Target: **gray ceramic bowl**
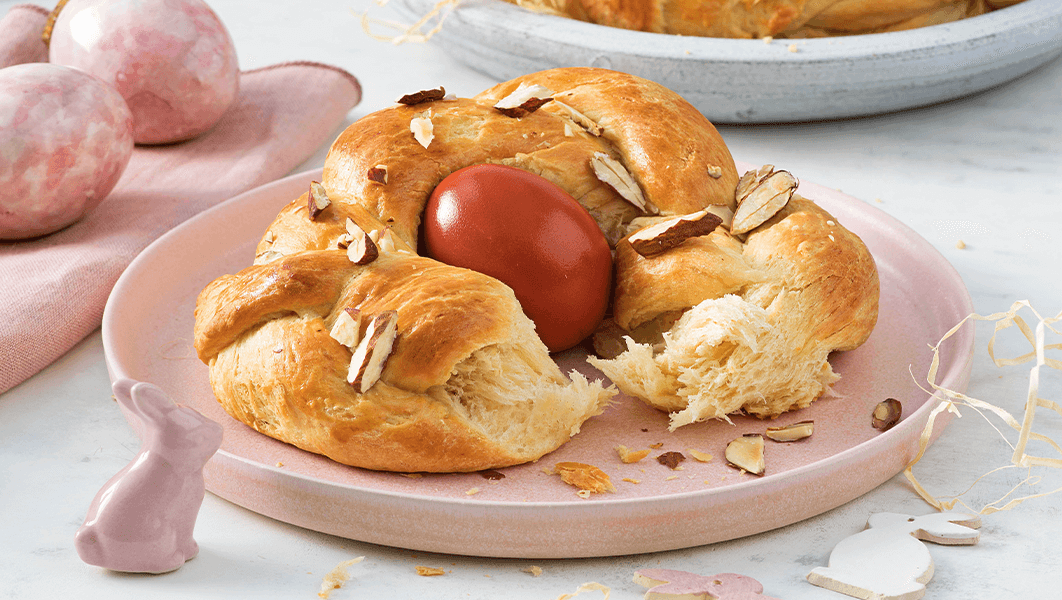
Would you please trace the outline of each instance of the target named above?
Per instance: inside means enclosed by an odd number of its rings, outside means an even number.
[[[737,40],[675,36],[623,30],[530,12],[500,0],[464,0],[448,17],[441,30],[431,39],[455,58],[500,81],[535,71],[562,66],[593,66],[615,69],[652,79],[682,94],[712,120],[722,123],[790,122],[863,116],[922,106],[968,95],[1013,80],[1062,54],[1062,0],[1031,0],[981,16],[947,24],[894,33],[800,40]],[[413,20],[428,13],[437,0],[398,0],[399,10]]]

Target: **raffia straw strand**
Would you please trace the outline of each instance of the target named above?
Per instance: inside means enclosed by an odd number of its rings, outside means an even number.
[[[927,378],[934,396],[943,396],[931,412],[919,440],[919,449],[915,457],[904,470],[904,474],[916,491],[925,501],[939,510],[949,510],[961,501],[961,497],[987,476],[1000,470],[1010,468],[1031,468],[1035,466],[1062,468],[1062,459],[1032,456],[1025,451],[1030,440],[1045,442],[1062,455],[1062,446],[1048,437],[1032,431],[1037,408],[1045,408],[1062,415],[1062,405],[1039,397],[1040,366],[1062,370],[1062,360],[1046,357],[1046,350],[1062,349],[1062,343],[1046,344],[1046,331],[1061,333],[1052,324],[1062,320],[1062,311],[1055,318],[1045,319],[1026,300],[1013,303],[1009,310],[985,316],[970,313],[943,336],[936,346],[931,346],[933,354]],[[970,407],[987,420],[1013,450],[1009,465],[997,468],[979,477],[969,489],[947,501],[943,501],[930,494],[914,475],[913,468],[923,457],[929,444],[937,417],[945,411],[962,416],[958,409],[960,405]],[[995,322],[994,331],[988,343],[988,352],[994,364],[999,367],[1019,365],[1035,359],[1035,364],[1031,367],[1023,418],[1020,423],[1004,409],[937,385],[936,380],[940,364],[939,347],[970,319]],[[997,334],[1011,327],[1016,327],[1033,347],[1032,351],[1014,358],[1000,358],[995,355],[995,343]],[[983,515],[1011,509],[1030,499],[1039,498],[1060,492],[1062,488],[1043,493],[1014,498],[1002,506],[996,506],[1011,497],[1021,486],[1038,484],[1041,478],[1030,475],[1011,489],[1007,494],[976,512]],[[1017,442],[1012,444],[988,418],[984,411],[994,414],[1019,433]],[[1037,317],[1037,326],[1032,329],[1017,312],[1026,307]],[[917,384],[926,393],[932,392]]]

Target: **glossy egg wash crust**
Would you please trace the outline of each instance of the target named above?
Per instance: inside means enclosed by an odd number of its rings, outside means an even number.
[[[878,283],[874,263],[863,243],[812,202],[795,194],[795,182],[766,167],[740,183],[734,161],[714,127],[679,95],[648,80],[601,69],[571,68],[538,72],[494,87],[471,99],[452,98],[442,88],[405,96],[398,105],[363,117],[340,135],[328,154],[320,187],[287,205],[261,238],[253,267],[216,279],[199,295],[194,339],[200,359],[209,365],[215,396],[232,416],[263,433],[349,465],[381,470],[448,472],[497,468],[538,459],[575,435],[585,420],[602,411],[619,390],[669,412],[674,426],[742,411],[767,417],[811,403],[837,379],[826,359],[830,351],[857,347],[869,336],[877,315]],[[589,359],[616,384],[589,380],[577,372],[561,374],[511,288],[490,276],[422,256],[421,225],[429,199],[442,181],[462,168],[483,164],[511,166],[547,180],[576,200],[595,222],[614,256],[610,306],[594,337],[595,346],[614,350]],[[731,234],[735,213],[748,230]]]

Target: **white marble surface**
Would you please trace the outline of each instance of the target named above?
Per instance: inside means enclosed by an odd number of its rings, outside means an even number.
[[[314,598],[323,576],[342,560],[365,555],[365,561],[351,569],[354,578],[331,598],[491,598],[552,599],[592,580],[613,588],[612,599],[641,598],[642,590],[630,580],[638,568],[661,567],[710,574],[735,571],[759,579],[769,596],[786,599],[838,599],[844,596],[809,585],[803,578],[812,567],[824,565],[834,544],[861,529],[871,512],[894,511],[922,514],[932,512],[900,475],[857,500],[802,523],[737,541],[672,552],[601,559],[543,561],[495,560],[416,553],[322,535],[265,518],[207,494],[195,532],[202,554],[174,573],[158,576],[116,574],[82,564],[72,548],[73,535],[97,489],[134,456],[140,444],[111,400],[99,332],[95,333],[51,366],[0,398],[0,598]],[[865,119],[800,125],[720,127],[734,155],[745,162],[778,164],[807,180],[837,188],[886,210],[934,244],[958,268],[981,314],[1005,310],[1014,300],[1027,299],[1046,317],[1062,310],[1062,74],[1062,59],[1009,84],[966,99],[924,109]],[[369,8],[382,17],[389,12],[369,3],[214,0],[210,2],[232,32],[244,70],[290,60],[317,60],[345,67],[361,79],[365,100],[349,114],[350,121],[391,103],[401,93],[443,85],[460,95],[473,94],[493,82],[425,45],[394,46],[367,38],[354,12]],[[1062,588],[1062,493],[985,517],[980,544],[967,547],[930,547],[937,567],[926,598],[1050,598]],[[1010,449],[984,420],[967,409],[927,454],[918,472],[937,495],[959,494],[984,473],[1009,461]],[[969,394],[1022,414],[1029,367],[995,368],[985,350],[992,326],[980,325]],[[979,484],[963,498],[976,508],[1003,495],[1028,473],[1009,469]],[[1062,441],[1062,418],[1041,408],[1036,430]],[[1062,401],[1062,373],[1045,370],[1042,397]],[[1044,477],[1033,493],[1062,487],[1059,472],[1038,471]],[[415,565],[446,568],[446,576],[427,578],[415,576]],[[544,570],[537,579],[521,570],[533,563]],[[321,165],[324,148],[302,168]],[[18,2],[0,0],[0,13]],[[597,591],[579,597],[601,598]]]

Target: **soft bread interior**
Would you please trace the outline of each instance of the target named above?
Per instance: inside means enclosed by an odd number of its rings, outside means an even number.
[[[582,421],[601,412],[615,392],[614,388],[605,388],[600,381],[590,382],[576,370],[569,374],[570,380],[564,376],[534,333],[532,323],[526,319],[519,324],[519,330],[509,341],[481,348],[456,365],[449,380],[443,385],[431,388],[428,392],[434,399],[451,404],[454,411],[465,416],[472,425],[515,455],[536,458],[558,446],[579,430]]]
[[[766,310],[735,295],[726,295],[721,298],[705,300],[684,314],[663,337],[663,350],[655,353],[653,345],[627,338],[627,351],[610,360],[591,357],[590,362],[612,379],[623,392],[641,398],[651,405],[671,413],[670,429],[707,419],[728,419],[727,415],[740,410],[760,416],[774,416],[791,409],[804,407],[829,390],[830,385],[839,379],[828,363],[828,348],[812,341],[799,346],[778,333]]]

